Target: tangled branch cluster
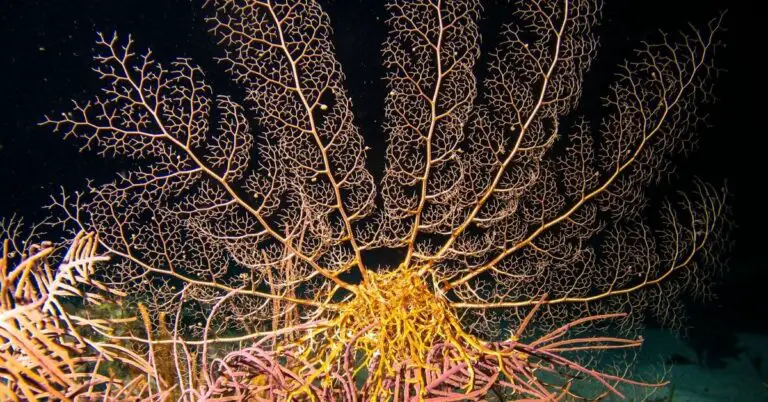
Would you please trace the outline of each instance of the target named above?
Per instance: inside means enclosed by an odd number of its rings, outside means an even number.
[[[607,318],[624,329],[632,329],[647,311],[672,324],[680,317],[678,296],[685,291],[704,296],[724,250],[724,192],[698,181],[694,192],[662,205],[658,222],[648,220],[646,188],[668,176],[671,160],[694,147],[699,104],[710,99],[711,57],[720,20],[713,21],[707,29],[645,45],[623,66],[603,102],[605,114],[598,126],[576,115],[583,82],[599,43],[593,33],[601,8],[595,0],[519,1],[489,58],[487,77],[479,88],[474,72],[480,59],[479,0],[393,0],[388,3],[390,35],[383,47],[388,92],[386,98],[387,165],[379,185],[366,167],[367,146],[354,121],[341,67],[334,54],[329,18],[314,0],[211,0],[209,24],[225,53],[221,59],[235,82],[246,91],[245,108],[229,97],[215,94],[201,69],[186,58],[160,65],[149,52],[136,54],[132,40],[100,35],[96,70],[104,84],[103,94],[43,123],[103,155],[133,158],[136,168],[85,194],[63,195],[56,200],[69,227],[99,234],[98,244],[111,261],[97,276],[106,288],[132,295],[147,330],[109,339],[136,344],[147,354],[164,347],[175,360],[152,385],[180,400],[305,399],[478,399],[488,397],[545,400],[571,395],[571,385],[580,378],[595,381],[618,395],[617,383],[632,383],[623,376],[600,373],[564,356],[572,351],[635,347],[638,341],[606,337],[566,338]],[[405,258],[397,267],[369,267],[363,255],[377,248],[402,249]],[[523,342],[530,323],[539,334]]]
[[[98,282],[94,277],[96,264],[107,261],[107,257],[97,254],[98,238],[92,233],[79,233],[66,248],[49,242],[35,242],[34,232],[24,237],[21,222],[15,219],[1,221],[3,248],[0,263],[0,338],[0,398],[5,401],[71,400],[85,394],[93,398],[156,401],[162,400],[168,396],[161,392],[153,395],[146,380],[154,370],[149,362],[125,346],[89,335],[95,332],[111,333],[114,326],[130,321],[95,318],[79,315],[67,309],[67,301],[75,298],[89,305],[99,305],[122,295]],[[117,360],[123,367],[142,374],[127,382],[114,378],[114,373],[104,373],[103,367]]]

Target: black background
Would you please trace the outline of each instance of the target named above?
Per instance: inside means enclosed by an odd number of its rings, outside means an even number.
[[[190,57],[204,68],[215,91],[239,97],[243,91],[230,83],[224,69],[212,59],[221,54],[207,28],[199,0],[106,0],[28,1],[2,0],[0,8],[0,216],[20,215],[34,221],[46,213],[41,208],[61,185],[71,190],[84,189],[87,177],[102,181],[112,177],[114,170],[109,163],[91,154],[79,154],[76,145],[51,133],[49,128],[38,126],[44,115],[68,110],[71,99],[86,100],[98,92],[99,83],[91,69],[96,32],[132,34],[140,51],[150,46],[158,60],[167,62],[177,57]],[[659,29],[672,33],[694,26],[701,27],[727,9],[720,39],[723,43],[716,56],[716,65],[723,70],[715,91],[720,101],[710,109],[709,127],[701,130],[700,149],[680,166],[683,177],[691,172],[713,183],[728,181],[737,229],[732,233],[736,244],[728,272],[718,289],[719,299],[691,311],[693,331],[759,331],[768,333],[766,251],[762,231],[768,222],[764,199],[766,148],[765,133],[766,103],[763,31],[765,27],[751,1],[680,0],[607,0],[603,10],[603,21],[598,30],[602,40],[597,62],[587,78],[584,98],[593,100],[604,94],[618,63],[632,55],[632,49],[643,40],[659,40]],[[372,147],[380,152],[370,152],[370,168],[378,172],[382,167],[386,137],[381,128],[384,88],[380,46],[386,33],[383,0],[327,0],[323,2],[331,17],[335,32],[334,38],[354,103],[357,122]],[[506,1],[489,1],[482,24],[485,49],[493,45],[493,34],[511,8]]]

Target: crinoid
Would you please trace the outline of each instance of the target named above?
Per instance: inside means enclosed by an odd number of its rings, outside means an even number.
[[[86,194],[64,195],[56,201],[67,225],[96,232],[111,265],[100,274],[111,288],[135,295],[146,308],[147,328],[168,328],[165,339],[130,338],[150,350],[159,343],[172,351],[177,366],[175,384],[183,398],[219,400],[252,399],[414,399],[442,400],[481,399],[490,393],[508,398],[551,400],[571,395],[575,381],[596,381],[604,391],[621,395],[618,384],[634,384],[622,370],[602,373],[569,353],[638,346],[639,340],[584,333],[605,320],[630,331],[647,312],[672,325],[680,318],[678,296],[686,291],[704,296],[726,247],[725,191],[699,181],[676,201],[650,205],[645,189],[668,177],[670,158],[692,150],[700,103],[711,100],[711,57],[720,20],[715,18],[706,29],[643,44],[632,60],[623,64],[604,98],[603,116],[578,117],[582,83],[599,46],[594,31],[601,5],[592,0],[519,0],[488,59],[480,86],[474,71],[480,59],[480,0],[392,0],[387,4],[389,35],[383,46],[387,88],[385,97],[386,169],[375,174],[368,171],[365,140],[354,123],[352,102],[344,87],[345,77],[336,58],[329,19],[316,1],[210,0],[210,27],[224,51],[221,61],[245,94],[244,107],[228,96],[215,95],[202,69],[186,58],[159,64],[150,52],[136,54],[133,41],[100,34],[96,70],[104,85],[104,94],[44,123],[106,156],[118,155],[137,161],[128,172]],[[376,268],[364,257],[376,249],[404,256],[398,264]]]

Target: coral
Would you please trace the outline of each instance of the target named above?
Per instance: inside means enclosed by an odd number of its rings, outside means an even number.
[[[81,396],[95,398],[151,401],[164,399],[167,395],[148,392],[143,377],[152,371],[147,362],[138,355],[116,344],[83,335],[92,331],[109,332],[112,325],[118,325],[126,320],[95,319],[67,312],[62,305],[69,298],[81,298],[87,303],[99,304],[111,297],[120,297],[93,277],[96,265],[109,259],[97,253],[98,239],[93,233],[79,233],[61,253],[62,247],[49,241],[37,242],[34,234],[22,237],[20,221],[11,219],[0,222],[4,236],[2,258],[0,262],[0,280],[3,286],[0,290],[0,342],[0,399],[12,401],[26,400],[31,401],[45,400],[72,401]],[[141,374],[126,383],[115,378],[105,366],[114,361]]]

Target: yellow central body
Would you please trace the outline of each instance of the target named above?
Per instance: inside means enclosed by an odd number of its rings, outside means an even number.
[[[426,391],[425,372],[431,370],[439,371],[443,355],[437,361],[427,362],[427,358],[434,345],[441,343],[453,347],[455,360],[468,361],[474,360],[471,356],[484,349],[484,343],[463,330],[453,310],[445,299],[433,293],[418,273],[418,267],[400,267],[395,270],[383,273],[370,273],[366,282],[356,287],[355,296],[341,306],[331,325],[310,333],[298,341],[305,345],[312,342],[313,347],[304,347],[306,357],[311,360],[314,356],[317,369],[313,378],[330,382],[330,368],[344,363],[346,350],[352,350],[351,363],[355,375],[362,370],[367,370],[367,382],[373,386],[369,393],[385,400],[389,391],[383,387],[383,380],[399,375],[399,370],[410,370],[422,391]]]

